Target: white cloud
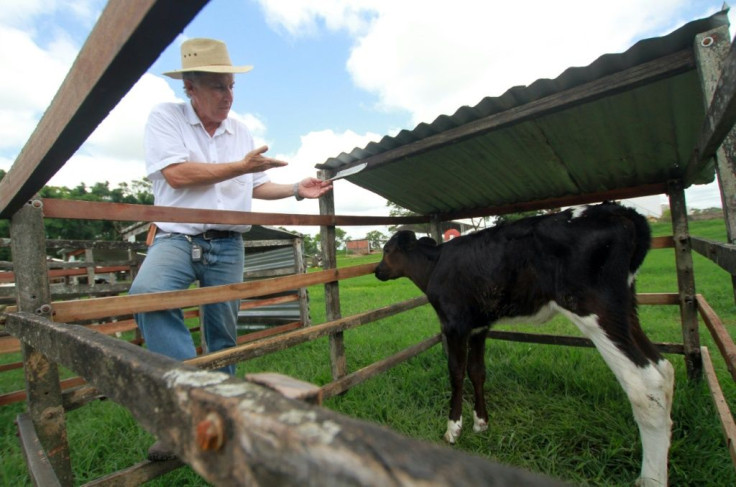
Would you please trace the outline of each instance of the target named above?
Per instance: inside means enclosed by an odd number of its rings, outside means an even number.
[[[360,134],[350,131],[338,133],[328,129],[313,132],[301,137],[301,145],[296,154],[277,154],[273,156],[289,162],[289,166],[268,172],[273,181],[279,183],[289,183],[316,175],[314,166],[342,152],[346,152],[380,138],[379,134]],[[388,214],[384,199],[345,180],[338,180],[333,183],[335,198],[335,212],[339,215],[355,215],[378,216]],[[298,202],[291,198],[283,200],[271,201],[253,200],[253,211],[266,212],[309,214],[319,214],[319,203],[314,200],[305,200]],[[361,238],[369,231],[375,229],[386,230],[381,227],[350,227],[346,229],[352,238]],[[287,227],[298,232],[313,235],[319,232],[318,226]]]
[[[42,112],[47,107],[69,68],[75,54],[65,39],[58,39],[53,45],[53,50],[43,50],[22,30],[0,26],[0,44],[7,46],[0,51],[0,65],[8,67],[0,78],[0,107],[5,111],[24,110]]]
[[[443,8],[434,2],[382,2],[380,11],[368,32],[357,39],[346,66],[357,85],[376,94],[386,109],[408,110],[413,115],[414,123],[430,122],[442,114],[452,114],[459,106],[477,104],[484,96],[498,96],[514,85],[527,85],[540,78],[554,78],[568,67],[588,64],[604,53],[622,51],[629,47],[644,28],[669,30],[673,21],[666,14],[685,4],[685,0],[597,2],[596,12],[592,15],[589,1],[573,0],[562,1],[532,0],[525,2],[480,2],[473,0],[455,0],[449,9],[443,1]]]
[[[150,111],[157,103],[178,101],[177,97],[164,79],[150,74],[144,74],[114,109],[110,113],[90,136],[84,148],[91,154],[114,154],[122,158],[136,158],[143,159],[143,129]]]
[[[369,25],[379,5],[384,2],[373,0],[352,0],[348,2],[341,0],[258,0],[263,10],[267,23],[276,30],[283,30],[293,37],[309,36],[317,34],[322,26],[330,30],[345,30],[352,34],[356,34],[365,30]]]
[[[143,150],[143,129],[149,112],[156,103],[167,101],[175,101],[177,97],[170,87],[162,78],[145,73],[140,79],[90,136],[87,141],[80,149],[59,171],[49,182],[50,185],[73,187],[83,182],[92,186],[95,182],[108,181],[114,189],[119,183],[143,179],[146,175]]]
[[[313,132],[301,137],[301,145],[296,154],[276,154],[272,156],[290,163],[288,167],[269,171],[273,181],[279,183],[291,183],[307,177],[317,176],[314,166],[341,152],[352,150],[355,146],[363,146],[381,137],[377,134],[367,134],[363,135],[350,131],[338,133],[328,129]],[[385,200],[354,185],[344,180],[339,180],[334,183],[336,195],[336,213],[341,214],[347,214],[346,209],[369,211],[377,208],[385,204]],[[254,210],[266,212],[280,211],[273,208],[289,208],[284,212],[293,212],[319,214],[318,203],[314,201],[303,201],[298,203],[294,200],[289,199],[280,201],[254,201]],[[349,214],[356,214],[352,210]]]

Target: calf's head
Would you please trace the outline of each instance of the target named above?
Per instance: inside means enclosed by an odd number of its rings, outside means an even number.
[[[409,277],[411,271],[410,266],[413,256],[420,251],[422,247],[432,247],[436,246],[436,242],[432,238],[424,237],[417,239],[414,232],[406,230],[402,230],[393,235],[389,241],[384,245],[382,259],[375,270],[375,277],[381,281],[385,281],[395,279],[402,277]]]

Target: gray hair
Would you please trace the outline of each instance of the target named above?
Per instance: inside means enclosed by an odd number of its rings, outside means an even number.
[[[184,90],[187,97],[191,97],[190,96],[186,88],[186,82],[187,80],[193,83],[193,84],[197,84],[201,78],[206,74],[199,71],[189,71],[182,73],[182,79],[184,83]]]

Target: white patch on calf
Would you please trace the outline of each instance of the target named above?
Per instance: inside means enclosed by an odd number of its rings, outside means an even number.
[[[632,406],[632,410],[640,431],[643,453],[641,475],[636,484],[643,487],[667,485],[667,461],[672,423],[670,417],[674,384],[674,371],[672,366],[665,358],[656,364],[652,363],[644,367],[638,367],[608,338],[599,324],[599,318],[595,315],[581,317],[560,307],[559,312],[569,319],[592,341],[626,393]]]
[[[462,428],[462,416],[456,421],[448,420],[447,425],[447,429],[444,438],[449,444],[454,444],[459,436]]]
[[[488,429],[488,425],[487,421],[484,420],[479,417],[478,416],[476,412],[474,410],[473,414],[474,422],[473,431],[477,433],[485,431]]]
[[[629,274],[627,282],[629,287],[631,287],[634,282],[636,278],[637,274],[636,272]]]
[[[503,317],[496,321],[495,324],[514,324],[518,323],[533,324],[541,324],[546,322],[559,312],[559,308],[554,301],[551,301],[540,308],[534,315],[526,316]]]
[[[571,219],[578,218],[582,216],[585,212],[587,210],[587,206],[577,206],[579,207],[572,208],[572,215]]]

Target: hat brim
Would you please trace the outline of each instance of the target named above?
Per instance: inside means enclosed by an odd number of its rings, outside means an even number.
[[[220,73],[232,73],[230,74],[245,73],[253,69],[253,66],[237,66],[223,65],[221,66],[204,66],[177,70],[163,73],[164,75],[174,79],[182,80],[182,74],[186,72],[197,72]]]

